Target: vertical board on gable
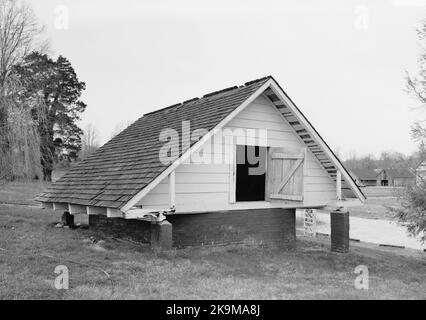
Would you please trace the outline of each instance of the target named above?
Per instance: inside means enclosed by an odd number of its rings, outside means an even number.
[[[229,159],[229,149],[225,145],[224,139],[218,140],[214,135],[199,152],[195,155],[194,160],[209,159],[209,163],[202,164],[192,163],[182,164],[176,168],[175,183],[176,213],[226,210],[235,210],[256,207],[256,203],[249,204],[245,203],[230,203],[229,191],[230,187],[230,170]],[[306,147],[299,139],[293,129],[265,97],[260,96],[228,123],[225,128],[229,133],[244,140],[245,136],[244,130],[253,129],[261,129],[267,131],[267,147],[305,148]],[[304,178],[304,198],[303,205],[310,206],[316,206],[336,199],[336,187],[335,183],[310,152],[307,151]],[[142,199],[138,204],[146,208],[169,208],[168,177]],[[218,143],[222,145],[218,148],[214,148]],[[253,144],[249,140],[247,144]],[[296,205],[302,205],[299,201]]]

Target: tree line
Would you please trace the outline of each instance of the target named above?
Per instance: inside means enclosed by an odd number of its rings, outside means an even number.
[[[410,169],[413,171],[418,167],[423,160],[426,160],[425,156],[426,156],[423,152],[419,151],[414,152],[410,155],[406,155],[402,153],[394,151],[386,151],[381,153],[379,157],[377,158],[371,155],[361,156],[359,157],[355,154],[350,155],[350,157],[344,161],[345,167],[350,170],[355,169]]]

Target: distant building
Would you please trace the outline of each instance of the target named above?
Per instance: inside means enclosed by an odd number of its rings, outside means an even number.
[[[384,170],[385,174],[385,178],[388,186],[393,186],[397,187],[411,185],[409,184],[414,184],[416,180],[416,176],[414,172],[411,170],[407,168],[402,168],[404,169],[386,169]]]
[[[359,187],[360,186],[381,186],[384,177],[383,170],[381,169],[352,169],[350,172],[353,178]]]
[[[351,174],[357,185],[362,186],[396,186],[394,187],[405,186],[416,182],[416,178],[415,173],[409,169],[355,169],[351,170]],[[424,162],[423,173],[426,179],[426,161]]]

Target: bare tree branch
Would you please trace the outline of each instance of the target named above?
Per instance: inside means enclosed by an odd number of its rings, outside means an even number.
[[[40,170],[39,138],[30,111],[29,104],[39,103],[41,101],[20,101],[18,94],[24,90],[25,84],[18,80],[13,74],[13,67],[22,61],[27,54],[34,50],[47,50],[47,43],[43,36],[43,28],[38,22],[31,8],[27,4],[13,0],[0,0],[0,179],[12,179],[18,177],[27,177],[32,178],[38,175]]]
[[[92,153],[97,150],[100,146],[99,139],[99,135],[98,131],[92,124],[88,124],[85,129],[84,132],[82,140],[82,147],[80,155],[80,158],[84,159],[85,158]]]

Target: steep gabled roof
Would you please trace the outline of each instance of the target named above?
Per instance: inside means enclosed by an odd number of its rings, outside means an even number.
[[[233,87],[205,95],[201,98],[192,99],[145,115],[72,169],[51,186],[48,190],[36,199],[42,202],[58,202],[120,209],[125,212],[131,208],[174,169],[179,164],[179,159],[168,167],[159,161],[159,152],[164,143],[159,140],[160,131],[167,128],[174,129],[182,136],[182,121],[190,121],[191,130],[204,129],[208,131],[202,139],[191,143],[192,150],[203,144],[214,131],[222,126],[259,95],[264,93],[293,128],[300,139],[317,159],[331,178],[335,180],[342,174],[347,190],[351,191],[362,201],[365,197],[350,175],[319,134],[275,80],[271,76],[248,82],[244,86]],[[191,151],[180,148],[182,158],[186,157]]]
[[[181,137],[182,121],[190,121],[191,130],[202,129],[211,130],[230,113],[239,106],[270,78],[266,77],[258,80],[251,81],[240,87],[233,87],[207,94],[200,98],[197,98],[146,114],[64,175],[45,192],[36,199],[42,202],[57,202],[114,208],[120,208],[125,204],[137,193],[144,188],[166,169],[166,166],[159,161],[159,150],[165,143],[158,140],[161,130],[168,128],[178,131]]]

